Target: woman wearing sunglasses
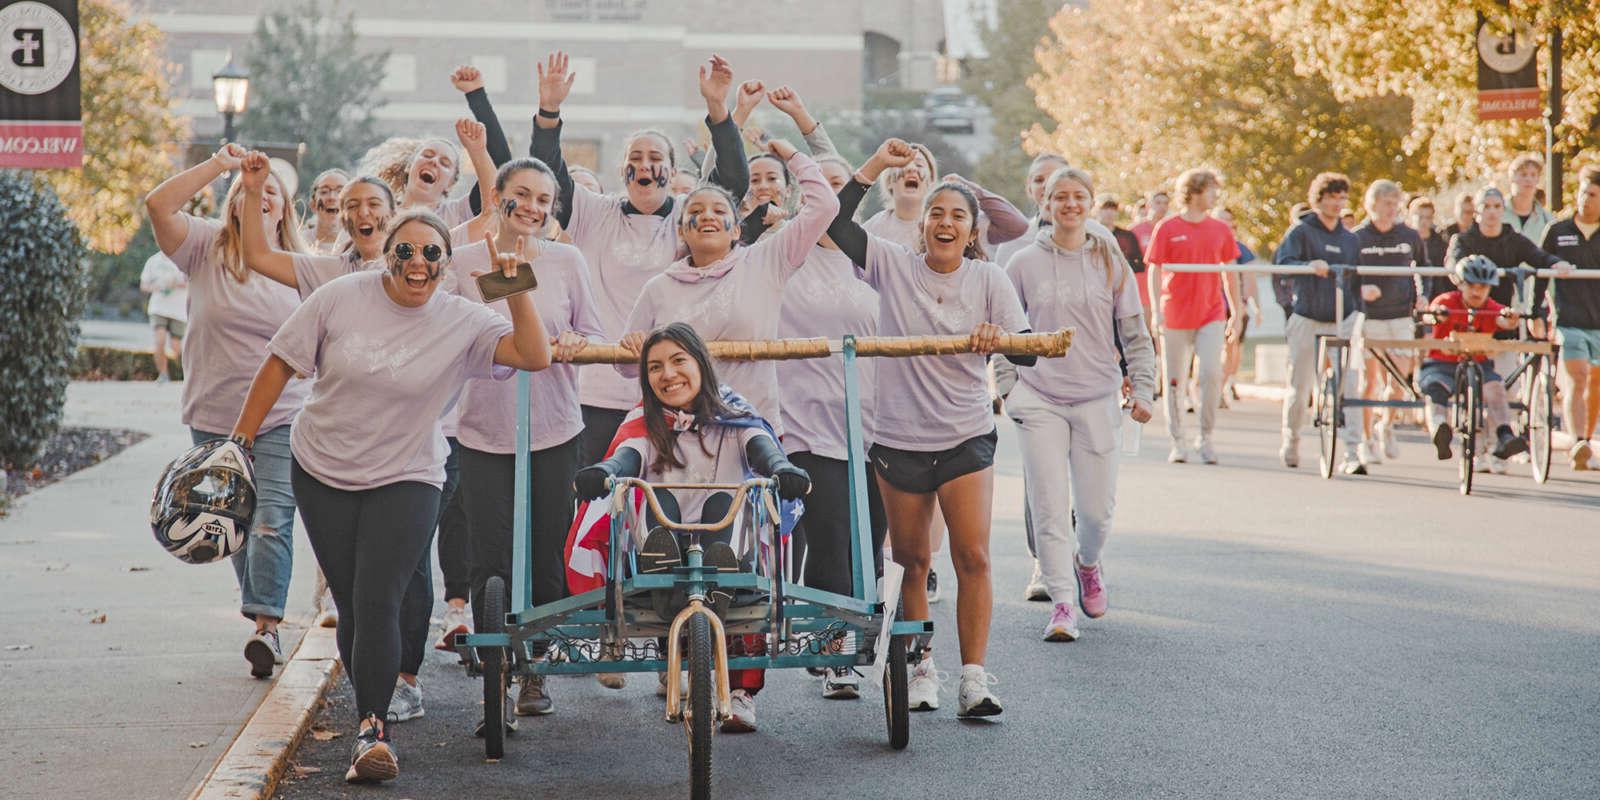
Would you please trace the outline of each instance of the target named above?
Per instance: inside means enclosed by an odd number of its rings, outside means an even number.
[[[291,476],[300,513],[339,610],[338,641],[342,662],[354,688],[359,726],[347,779],[354,782],[388,780],[398,776],[398,760],[384,725],[401,662],[401,601],[407,585],[430,540],[439,505],[447,447],[439,422],[470,378],[508,378],[515,369],[542,370],[552,361],[549,339],[531,296],[523,293],[506,299],[510,320],[479,303],[437,290],[452,256],[448,228],[431,212],[405,212],[393,220],[383,248],[387,269],[362,271],[333,280],[308,297],[273,336],[231,435],[247,448],[292,375],[312,376],[311,395],[291,430]],[[509,277],[515,274],[521,257],[491,252],[491,263]],[[244,180],[261,180],[265,158],[246,158]]]

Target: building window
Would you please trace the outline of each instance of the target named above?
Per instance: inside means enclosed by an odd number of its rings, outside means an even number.
[[[205,90],[209,93],[212,87],[213,79],[213,74],[223,67],[227,61],[229,54],[227,50],[197,49],[190,52],[189,63],[189,84],[192,89]]]
[[[379,89],[385,92],[411,92],[417,90],[417,82],[416,75],[417,71],[415,55],[391,53],[387,59],[386,70],[384,77],[380,84]]]
[[[597,64],[596,59],[584,57],[571,57],[569,61],[569,68],[575,74],[574,83],[571,91],[572,95],[592,95],[596,92]]]

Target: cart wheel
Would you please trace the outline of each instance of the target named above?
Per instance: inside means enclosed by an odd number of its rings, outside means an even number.
[[[891,636],[889,641],[883,689],[886,720],[891,748],[898,750],[904,749],[909,743],[909,716],[906,636]]]
[[[1549,373],[1555,362],[1540,355],[1535,355],[1533,375],[1527,384],[1526,401],[1528,420],[1526,431],[1529,438],[1532,473],[1536,483],[1544,484],[1549,477],[1552,455],[1552,437],[1555,385]]]
[[[689,644],[688,662],[689,676],[688,707],[684,717],[689,736],[689,760],[691,776],[691,800],[709,800],[711,792],[712,740],[713,730],[716,724],[714,669],[714,647],[709,622],[703,614],[693,614],[687,621]]]
[[[503,759],[505,739],[505,701],[507,689],[506,650],[500,647],[486,647],[479,650],[482,675],[484,724],[483,729],[486,759],[495,760]],[[484,593],[483,633],[505,633],[505,589],[503,578],[495,576],[488,579]]]
[[[1460,435],[1461,452],[1458,461],[1458,481],[1460,493],[1464,495],[1470,495],[1472,486],[1476,453],[1476,442],[1479,425],[1479,384],[1469,378],[1467,385],[1457,394],[1456,403],[1457,424]]]
[[[1323,478],[1331,480],[1337,463],[1339,402],[1337,366],[1331,366],[1324,372],[1324,378],[1317,401],[1315,422],[1319,435],[1319,453],[1320,471]]]

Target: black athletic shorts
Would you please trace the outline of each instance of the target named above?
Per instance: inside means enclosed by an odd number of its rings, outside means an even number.
[[[971,438],[952,448],[942,451],[931,452],[904,450],[876,444],[869,449],[869,456],[879,473],[888,483],[901,491],[912,493],[931,493],[947,482],[992,466],[998,437],[994,429],[987,434]]]

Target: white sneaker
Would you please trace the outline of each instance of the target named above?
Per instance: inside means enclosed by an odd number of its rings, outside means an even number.
[[[1042,579],[1042,572],[1038,560],[1034,558],[1032,574],[1025,588],[1025,599],[1029,601],[1048,601],[1050,597]]]
[[[424,717],[423,699],[419,684],[413,685],[408,683],[403,679],[397,678],[394,692],[392,697],[387,715],[387,721],[393,723],[403,722]]]
[[[908,703],[910,711],[929,711],[939,709],[939,693],[942,677],[936,668],[931,654],[925,653],[921,661],[914,665],[910,673],[908,684]]]
[[[1279,455],[1281,463],[1287,468],[1297,468],[1299,464],[1298,453],[1298,442],[1285,441],[1281,446]]]
[[[995,716],[1003,712],[997,697],[988,688],[997,683],[997,679],[986,672],[982,665],[963,665],[959,687],[957,716],[962,718]]]
[[[329,590],[325,587],[317,599],[318,614],[316,618],[316,626],[326,628],[336,628],[338,623],[338,610]]]
[[[827,699],[859,699],[859,678],[854,669],[847,667],[835,667],[827,670],[823,683],[822,696]]]
[[[454,641],[456,634],[470,633],[472,629],[472,619],[466,607],[447,604],[441,627],[443,632],[440,640],[435,646],[437,650],[450,651],[455,651]]]
[[[1375,432],[1375,438],[1363,441],[1361,447],[1360,458],[1362,462],[1368,465],[1382,465],[1384,458],[1381,443]]]
[[[722,733],[739,733],[754,732],[756,728],[754,697],[745,690],[737,689],[730,693],[730,707],[731,715],[722,722],[721,729]]]
[[[1186,463],[1188,456],[1181,444],[1174,443],[1167,458],[1168,463]]]
[[[1397,441],[1395,437],[1393,427],[1382,422],[1377,422],[1373,428],[1384,458],[1388,460],[1394,460],[1398,458],[1399,452]]]
[[[1196,449],[1200,459],[1204,464],[1213,465],[1217,464],[1218,460],[1212,443],[1208,440],[1203,439],[1198,441]]]
[[[255,632],[247,639],[243,651],[245,659],[251,666],[251,676],[257,678],[266,678],[271,676],[275,666],[285,663],[277,631],[264,630]]]
[[[1569,461],[1571,468],[1575,471],[1585,471],[1590,469],[1590,461],[1592,454],[1592,449],[1589,443],[1583,439],[1575,443],[1569,452]]]
[[[666,673],[658,673],[658,685],[656,691],[657,696],[664,698],[667,696],[667,678]],[[680,672],[680,698],[687,698],[688,690],[688,679],[687,672]]]
[[[1498,458],[1491,455],[1487,458],[1488,464],[1488,471],[1497,475],[1504,475],[1508,474],[1508,465],[1509,463],[1507,459]]]

